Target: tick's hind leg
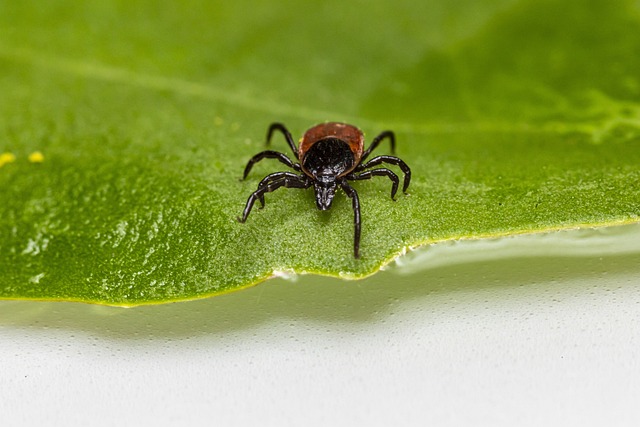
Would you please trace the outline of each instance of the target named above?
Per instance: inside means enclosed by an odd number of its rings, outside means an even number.
[[[382,132],[377,136],[374,139],[367,150],[362,154],[361,161],[364,161],[369,155],[372,151],[376,149],[379,144],[387,137],[390,141],[391,149],[391,153],[394,154],[395,152],[395,136],[393,131],[387,130]]]
[[[365,164],[361,164],[355,168],[354,172],[359,172],[372,167],[380,165],[384,163],[392,164],[399,166],[404,174],[403,191],[405,193],[410,183],[411,177],[411,171],[408,165],[402,160],[397,157],[393,156],[382,155],[373,158]]]
[[[296,159],[298,159],[298,151],[292,138],[291,134],[284,125],[285,124],[275,122],[271,124],[269,128],[267,133],[266,144],[268,146],[274,131],[278,130],[283,134],[293,153]]]
[[[243,211],[242,217],[238,217],[239,222],[244,223],[246,220],[256,200],[264,201],[264,195],[265,193],[274,191],[281,187],[292,188],[307,188],[312,184],[306,177],[290,174],[294,176],[286,176],[277,180],[266,182],[260,186],[258,188],[255,192],[250,195]]]
[[[395,173],[390,170],[386,168],[380,168],[363,172],[357,175],[353,174],[347,177],[351,180],[361,180],[370,179],[374,176],[387,176],[392,182],[391,198],[395,201],[395,196],[398,189],[399,182],[399,178]]]
[[[270,150],[266,150],[255,155],[249,160],[245,168],[243,175],[243,181],[247,177],[254,164],[266,158],[274,158],[278,160],[284,164],[297,171],[301,171],[299,164],[293,162],[283,153],[278,152]]]
[[[352,200],[352,208],[354,212],[354,257],[359,259],[359,252],[361,229],[361,223],[360,210],[359,199],[356,190],[351,187],[344,178],[340,183],[341,187],[345,192]]]

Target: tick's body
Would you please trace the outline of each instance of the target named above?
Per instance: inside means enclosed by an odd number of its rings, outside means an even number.
[[[323,161],[326,166],[333,164],[338,167],[336,171],[341,177],[352,171],[359,162],[362,156],[364,148],[364,135],[359,129],[353,126],[340,123],[325,123],[314,126],[306,132],[301,141],[298,150],[299,153],[303,153],[302,164],[303,171],[312,178],[314,176],[313,170],[313,165]]]
[[[290,172],[277,172],[266,176],[260,183],[257,190],[249,197],[240,222],[245,222],[256,200],[264,206],[264,194],[281,187],[298,188],[314,187],[317,209],[326,210],[330,208],[337,188],[341,187],[352,200],[355,227],[354,242],[354,257],[359,258],[360,230],[361,226],[358,193],[348,184],[347,180],[360,180],[369,179],[373,176],[386,176],[392,180],[391,198],[394,198],[399,182],[398,176],[386,167],[366,171],[364,170],[385,163],[397,164],[404,173],[403,193],[409,185],[411,174],[409,167],[399,158],[391,156],[378,156],[363,164],[362,163],[384,138],[390,138],[392,153],[395,147],[395,139],[392,131],[383,132],[375,138],[368,149],[364,151],[364,135],[357,127],[347,124],[331,122],[317,125],[307,131],[296,148],[290,133],[281,123],[274,123],[270,126],[267,136],[267,145],[274,131],[278,130],[282,132],[299,163],[293,163],[285,154],[268,150],[257,154],[250,159],[245,169],[243,179],[246,177],[255,163],[265,158],[275,158],[302,174],[298,175]]]

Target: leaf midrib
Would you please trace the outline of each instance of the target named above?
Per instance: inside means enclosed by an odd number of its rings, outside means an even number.
[[[558,134],[575,133],[592,134],[597,130],[591,126],[578,123],[558,123],[550,122],[542,125],[523,122],[444,122],[421,124],[402,122],[387,122],[373,121],[360,116],[354,116],[334,111],[328,111],[246,96],[242,96],[203,84],[178,78],[139,73],[125,69],[93,62],[87,62],[48,55],[31,49],[10,47],[0,44],[0,57],[16,62],[24,63],[52,71],[100,81],[123,84],[158,91],[172,92],[180,95],[207,99],[259,112],[298,118],[314,123],[325,117],[338,117],[342,120],[352,123],[357,123],[359,127],[378,128],[382,126],[405,134],[422,135],[460,134],[471,133],[507,133],[534,134],[549,133]]]

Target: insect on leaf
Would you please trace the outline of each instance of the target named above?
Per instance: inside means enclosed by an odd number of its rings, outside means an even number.
[[[640,203],[640,7],[637,1],[489,0],[369,2],[366,8],[350,2],[217,2],[190,0],[168,4],[145,1],[84,3],[65,0],[54,2],[0,2],[0,298],[71,300],[118,305],[133,305],[199,298],[251,286],[281,271],[352,277],[368,276],[410,247],[454,239],[490,237],[580,227],[638,222]],[[384,176],[351,183],[360,196],[362,219],[361,259],[353,256],[353,213],[350,199],[339,189],[329,211],[317,210],[313,190],[283,189],[265,195],[265,209],[255,209],[244,225],[236,220],[262,177],[287,167],[272,159],[259,162],[245,181],[239,181],[248,158],[264,148],[266,129],[271,122],[285,122],[296,142],[309,127],[329,120],[350,123],[364,130],[367,144],[384,129],[396,132],[396,154],[413,169],[409,195],[390,200],[390,181]],[[289,144],[279,135],[274,135],[272,149],[287,152]],[[390,154],[390,146],[383,142],[375,153]]]

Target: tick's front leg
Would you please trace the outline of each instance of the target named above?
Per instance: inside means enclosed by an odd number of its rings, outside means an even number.
[[[257,199],[263,202],[265,193],[274,191],[281,187],[292,188],[307,188],[311,185],[306,177],[291,174],[292,176],[288,175],[274,181],[261,182],[257,190],[250,195],[244,208],[242,217],[237,218],[239,222],[244,223],[251,211]]]
[[[341,187],[345,192],[352,200],[352,208],[354,212],[354,257],[359,259],[359,252],[361,229],[361,221],[359,199],[356,190],[349,185],[345,179],[340,182]]]

